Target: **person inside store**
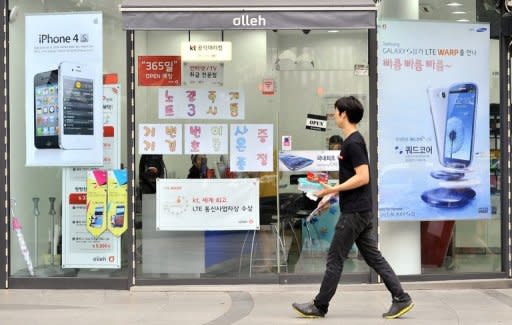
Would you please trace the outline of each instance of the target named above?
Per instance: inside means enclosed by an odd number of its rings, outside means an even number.
[[[139,186],[141,194],[152,194],[156,193],[156,178],[164,178],[166,173],[166,169],[165,164],[163,160],[163,155],[159,154],[153,154],[151,155],[143,154],[140,159],[139,166]]]
[[[379,251],[375,233],[376,229],[372,212],[372,203],[368,151],[363,137],[358,130],[358,124],[363,117],[364,109],[359,100],[352,96],[340,98],[335,102],[334,111],[336,125],[341,129],[344,135],[344,141],[341,146],[339,161],[339,184],[332,186],[326,184],[322,190],[315,193],[319,198],[329,194],[338,194],[341,214],[328,252],[326,268],[319,291],[313,301],[305,303],[293,303],[292,307],[304,317],[323,317],[327,314],[330,301],[333,297],[337,289],[343,270],[344,263],[352,246],[355,242],[368,265],[375,270],[382,279],[386,287],[391,294],[392,303],[388,311],[382,314],[383,318],[391,319],[400,317],[412,309],[414,305],[410,295],[404,291],[399,280],[394,271]]]
[[[192,165],[189,170],[189,172],[187,176],[187,179],[194,179],[207,178],[207,169],[208,171],[207,163],[207,159],[205,155],[194,154],[192,155],[191,156],[191,161]]]
[[[329,138],[328,143],[328,150],[334,150],[339,151],[343,142],[343,140],[341,136],[337,135],[333,135]],[[328,172],[329,178],[332,179],[338,180],[339,178],[339,172],[335,171],[330,171],[332,172]]]

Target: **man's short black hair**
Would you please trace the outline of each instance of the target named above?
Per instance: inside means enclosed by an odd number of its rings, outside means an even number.
[[[356,124],[360,122],[363,116],[364,110],[363,106],[359,100],[353,96],[345,96],[347,97],[342,97],[338,99],[335,103],[335,107],[340,113],[346,112],[347,117],[350,123]]]

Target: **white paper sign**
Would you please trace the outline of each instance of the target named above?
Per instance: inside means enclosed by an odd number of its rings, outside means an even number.
[[[138,149],[139,154],[182,154],[182,124],[139,124],[138,129]]]
[[[196,41],[192,42],[181,42],[181,51],[182,61],[195,62],[231,61],[232,57],[232,46],[231,42],[209,41]]]
[[[183,81],[183,85],[192,86],[223,86],[224,74],[224,63],[186,63],[186,61],[183,65],[183,70],[182,75]]]
[[[245,98],[243,90],[216,88],[189,88],[176,87],[172,88],[160,88],[158,93],[159,115],[159,119],[174,119],[178,118],[183,119],[244,119],[245,107]]]
[[[228,124],[185,124],[184,136],[185,138],[185,154],[228,154]]]
[[[232,171],[247,172],[251,171],[255,172],[260,171],[273,171],[273,124],[232,124],[230,135],[230,167]]]
[[[279,153],[279,170],[282,171],[339,171],[339,158],[340,150],[327,150],[325,151],[288,151]]]
[[[157,208],[156,217],[156,230],[183,231],[230,230],[248,230],[259,229],[259,179],[157,179],[157,195],[156,204]]]

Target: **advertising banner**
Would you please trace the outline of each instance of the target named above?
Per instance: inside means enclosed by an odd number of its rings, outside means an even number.
[[[156,230],[183,231],[228,230],[259,230],[259,179],[157,179],[156,218]]]
[[[121,259],[120,254],[120,238],[116,238],[109,232],[105,232],[96,239],[86,230],[86,206],[87,202],[86,187],[86,181],[87,171],[91,168],[63,168],[62,176],[63,210],[62,216],[63,248],[62,264],[63,268],[120,268]],[[104,155],[104,169],[118,169],[120,165],[120,103],[120,86],[116,84],[103,86],[103,106],[104,136],[103,141]]]
[[[279,171],[298,171],[302,172],[313,171],[339,171],[339,150],[326,150],[324,151],[287,151],[279,153]]]
[[[139,154],[182,154],[182,124],[139,124],[138,127],[139,132],[138,137],[138,148]]]
[[[273,124],[231,124],[230,141],[230,165],[231,171],[246,172],[273,171],[274,162],[273,153]]]
[[[108,171],[108,191],[107,198],[108,196],[107,211],[107,228],[115,237],[119,237],[128,229],[127,196],[127,169],[117,169],[112,171]]]
[[[185,128],[185,153],[188,154],[228,154],[228,124],[187,124],[183,127]]]
[[[489,24],[474,24],[398,21],[381,21],[378,33],[378,68],[379,104],[378,125],[379,217],[383,220],[450,220],[491,218],[490,196],[489,127]]]
[[[95,169],[97,170],[87,171],[86,188],[87,197],[86,210],[86,227],[89,233],[93,235],[97,239],[107,228],[107,180],[108,174],[106,170]]]
[[[25,79],[26,125],[26,166],[101,166],[103,162],[103,144],[102,129],[103,123],[102,100],[103,89],[102,80],[103,45],[102,34],[102,13],[57,13],[26,15],[25,24]]]
[[[158,96],[159,110],[159,119],[177,118],[186,119],[244,119],[245,107],[245,99],[243,90],[231,90],[220,88],[185,88],[179,87],[177,88],[160,88]]]
[[[181,56],[138,56],[138,86],[181,86]]]
[[[84,168],[65,168],[63,171],[63,191],[64,195],[63,199],[62,236],[62,268],[121,268],[121,239],[115,237],[109,232],[103,232],[97,239],[87,231],[86,224],[87,199],[85,182],[88,169]]]
[[[223,86],[224,74],[224,63],[189,63],[185,62],[183,65],[183,84],[189,86],[215,86],[219,87]]]

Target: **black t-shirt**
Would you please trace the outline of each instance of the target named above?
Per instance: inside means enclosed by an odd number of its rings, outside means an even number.
[[[357,130],[344,140],[341,147],[339,161],[339,180],[340,184],[344,182],[355,175],[355,168],[364,164],[369,165],[367,148],[364,139],[360,133]],[[340,204],[340,209],[342,213],[355,212],[363,212],[372,210],[371,190],[369,182],[368,184],[362,186],[351,190],[339,192]]]

